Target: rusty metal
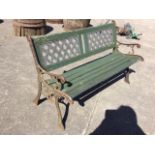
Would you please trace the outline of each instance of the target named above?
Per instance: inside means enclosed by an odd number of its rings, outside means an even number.
[[[39,103],[39,102],[41,94],[43,94],[51,104],[53,102],[52,98],[54,97],[55,101],[54,101],[55,103],[58,115],[58,121],[59,125],[63,130],[64,128],[62,121],[62,116],[61,111],[59,106],[59,102],[58,100],[59,98],[63,98],[67,105],[68,104],[73,104],[74,102],[68,95],[61,91],[61,85],[65,83],[66,81],[62,74],[60,75],[48,72],[42,68],[39,64],[35,54],[35,50],[33,44],[31,36],[27,36],[27,39],[30,45],[31,51],[32,51],[34,60],[38,75],[38,92],[36,98],[35,97],[34,102],[37,106]],[[58,81],[53,86],[49,86],[44,76],[46,76],[44,75],[49,76],[50,80],[52,78],[56,80]]]
[[[120,45],[124,45],[127,46],[131,48],[131,52],[128,53],[130,54],[134,54],[134,47],[141,48],[141,45],[137,43],[124,43],[117,41],[118,45],[119,48]]]

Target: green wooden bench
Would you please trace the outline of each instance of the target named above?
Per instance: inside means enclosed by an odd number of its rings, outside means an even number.
[[[74,100],[77,96],[98,84],[103,81],[104,81],[118,73],[125,70],[125,78],[128,82],[129,70],[129,66],[133,64],[139,60],[143,60],[142,56],[120,53],[117,46],[123,43],[117,43],[116,38],[116,28],[114,24],[108,24],[104,25],[82,29],[70,32],[67,32],[34,38],[27,36],[33,54],[38,74],[38,92],[37,96],[34,101],[37,104],[39,104],[40,97],[42,93],[51,103],[54,99],[58,114],[58,121],[61,127],[64,128],[62,121],[61,111],[58,103],[63,101],[67,104],[72,104]],[[70,70],[66,71],[59,75],[52,72],[53,70],[75,62],[89,57],[105,51],[110,50],[111,48],[111,52],[105,56],[101,56],[101,57],[81,65]],[[139,44],[131,44],[132,48],[135,46],[139,47]],[[129,43],[124,45],[130,45]]]

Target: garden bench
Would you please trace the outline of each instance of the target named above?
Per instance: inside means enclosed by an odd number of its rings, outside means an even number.
[[[64,102],[67,104],[72,104],[75,98],[82,93],[86,92],[89,89],[115,75],[124,70],[125,76],[125,81],[129,82],[128,78],[129,76],[129,66],[130,66],[139,60],[144,60],[141,56],[130,54],[125,54],[121,53],[118,49],[118,45],[124,44],[116,41],[116,26],[113,23],[109,24],[101,25],[99,26],[86,28],[70,32],[66,32],[54,34],[47,36],[35,37],[27,36],[32,51],[36,66],[38,74],[38,92],[37,96],[34,101],[38,106],[40,98],[41,94],[42,94],[52,103],[54,98],[58,114],[58,120],[60,127],[64,128],[63,124],[62,119],[61,111],[59,106],[59,102]],[[85,59],[91,56],[97,55],[97,54],[108,50],[111,49],[111,51],[108,55],[104,56],[83,64],[64,72],[61,74],[57,74],[51,71],[80,60]],[[132,50],[134,46],[140,47],[140,44],[131,44]],[[130,44],[126,44],[130,46]]]

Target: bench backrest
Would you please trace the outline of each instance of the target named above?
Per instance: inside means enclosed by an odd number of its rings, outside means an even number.
[[[108,49],[113,48],[116,46],[116,32],[115,25],[113,24],[105,24],[107,25],[103,25],[94,27],[86,28],[70,32],[65,32],[37,38],[32,38],[33,43],[35,50],[36,57],[38,62],[45,70],[50,71],[52,70],[71,63],[85,58],[92,55],[102,52]]]

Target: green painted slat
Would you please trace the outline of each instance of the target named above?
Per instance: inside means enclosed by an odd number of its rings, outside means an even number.
[[[121,55],[126,57],[126,58],[132,62],[133,60],[134,62],[133,63],[137,61],[138,59],[138,57],[137,56],[133,56],[129,55],[130,56],[126,55],[125,55],[121,53],[119,53],[119,55],[122,54]],[[49,81],[48,79],[48,83],[51,85],[56,82],[54,82],[54,81],[50,79]],[[70,81],[73,83],[73,82],[72,79],[67,80]],[[68,87],[66,86],[68,85],[64,85],[64,88]],[[105,67],[108,67],[106,66],[102,65]],[[77,69],[79,69],[78,67]],[[120,60],[119,59],[119,61],[120,61]],[[112,65],[111,64],[111,66],[112,66]],[[84,67],[84,66],[83,65],[83,67]],[[101,67],[101,69],[102,69],[102,68]],[[103,70],[104,70],[104,69],[103,68]],[[73,69],[73,71],[74,71],[74,70]],[[100,71],[99,72],[100,74]],[[88,75],[87,74],[87,76],[88,76]],[[81,77],[82,77],[82,76],[81,75]],[[91,76],[90,75],[90,77],[91,77]],[[73,84],[73,85],[74,85],[75,84]]]
[[[84,82],[86,83],[84,85],[80,85],[77,87],[75,88],[77,89],[67,90],[66,93],[68,94],[73,98],[85,91],[94,86],[100,82],[101,82],[113,76],[119,72],[123,70],[133,64],[134,63],[130,61],[126,63],[123,65],[115,67],[117,66],[114,67],[116,68],[113,68],[112,72],[107,71],[107,73],[103,75],[98,76],[97,78],[92,81],[92,80],[88,82]]]
[[[98,61],[96,61],[88,65],[82,67],[77,70],[75,71],[77,72],[73,72],[74,70],[69,74],[67,74],[67,71],[64,75],[64,76],[67,80],[71,80],[77,77],[87,73],[93,70],[96,70],[103,67],[107,67],[105,66],[109,64],[109,63],[113,63],[115,61],[120,61],[120,59],[122,59],[126,58],[120,55],[116,55],[115,57],[109,56],[111,58],[108,58],[104,59],[106,58],[101,59]]]
[[[103,71],[109,67],[111,67],[116,64],[123,61],[124,61],[128,60],[123,57],[120,57],[118,60],[118,58],[112,61],[110,61],[107,63],[105,63],[104,61],[101,63],[100,64],[96,66],[90,67],[86,69],[85,68],[80,71],[79,71],[74,74],[71,75],[73,76],[68,76],[67,78],[65,77],[66,80],[70,82],[74,85],[74,83],[77,83],[78,81],[82,81],[83,78],[92,77],[93,79],[93,75],[96,75],[102,71]],[[55,81],[51,79],[47,80],[48,84],[51,85],[54,83],[55,83]],[[64,88],[68,87],[68,84],[64,84]],[[104,64],[101,64],[103,63],[104,62]]]
[[[106,57],[104,57],[97,59],[96,60],[92,62],[92,61],[83,65],[84,66],[79,66],[76,68],[71,69],[73,70],[67,71],[67,72],[63,74],[66,80],[67,79],[69,81],[78,76],[83,75],[87,70],[87,72],[96,68],[100,67],[100,65],[104,65],[103,66],[107,64],[110,61],[115,61],[113,60],[117,59],[121,57],[124,57],[124,55],[120,53],[112,53]],[[53,84],[54,83],[52,79],[50,80],[51,79],[47,80],[49,84]]]
[[[107,59],[106,60],[104,56],[102,59],[100,58],[94,62],[93,62],[86,64],[85,65],[80,67],[79,65],[78,68],[76,68],[63,74],[63,75],[67,81],[71,81],[71,80],[76,78],[90,71],[95,70],[95,68],[99,68],[103,66],[107,65],[109,60],[113,61],[116,59],[119,60],[121,59],[117,59],[121,57],[122,59],[122,54],[113,53],[109,56],[107,56],[111,58],[109,59],[109,58]],[[50,79],[46,81],[49,83],[47,84],[51,85],[56,82],[54,81],[56,80]]]
[[[108,55],[94,60],[95,61],[91,61],[85,64],[79,66],[68,71],[64,74],[64,77],[68,78],[67,77],[77,73],[78,72],[84,69],[87,69],[101,63],[103,63],[103,64],[108,62],[110,60],[114,58],[117,58],[121,55],[116,53],[112,53]]]
[[[123,58],[127,58],[131,60],[131,59],[135,59],[136,60],[141,59],[137,56],[131,55],[126,55],[122,53],[118,52],[115,52],[111,53],[112,54],[105,56],[107,57],[102,57],[93,61],[87,63],[72,69],[73,70],[70,70],[66,72],[65,72],[63,76],[66,78],[74,76],[77,76],[74,74],[80,74],[81,76],[81,73],[85,73],[85,70],[88,71],[91,69],[94,69],[102,65],[106,65],[107,64],[111,61],[115,61],[115,59]]]
[[[91,80],[96,78],[97,77],[101,74],[103,74],[107,72],[111,72],[112,73],[111,69],[112,70],[114,68],[116,67],[114,66],[121,66],[122,64],[122,66],[127,62],[133,62],[133,60],[124,60],[124,61],[117,63],[114,64],[109,66],[105,69],[101,71],[97,74],[94,74],[85,78],[82,80],[80,81],[82,82],[77,83],[75,82],[79,82],[74,80],[73,86],[69,88],[66,89],[71,89],[75,86],[76,88],[76,86],[84,83],[85,82],[89,81],[89,78]]]
[[[113,66],[118,64],[119,62],[120,64],[120,61],[124,62],[128,59],[121,58],[123,59],[116,60],[118,61],[113,61],[108,64],[105,66],[101,66],[94,70],[88,71],[90,72],[84,72],[86,73],[70,78],[66,80],[71,81],[69,82],[73,83],[73,85],[77,83],[77,84],[86,79],[88,80],[94,78],[99,74],[103,72],[107,69],[111,70],[110,69],[112,66],[113,68]],[[64,87],[68,85],[66,84],[65,84]]]
[[[111,71],[115,66],[122,65],[128,61],[130,60],[126,59],[123,58],[123,59],[115,61],[110,63],[106,66],[104,66],[100,68],[99,68],[96,70],[92,70],[92,72],[87,72],[89,73],[85,74],[82,76],[78,78],[76,78],[69,82],[73,83],[72,84],[72,87],[68,88],[70,87],[67,87],[67,83],[65,86],[66,86],[64,90],[65,92],[65,89],[71,89],[78,86],[79,85],[85,85],[85,81],[86,82],[88,81],[96,78],[102,74],[106,73],[107,71],[110,72],[111,72]]]

